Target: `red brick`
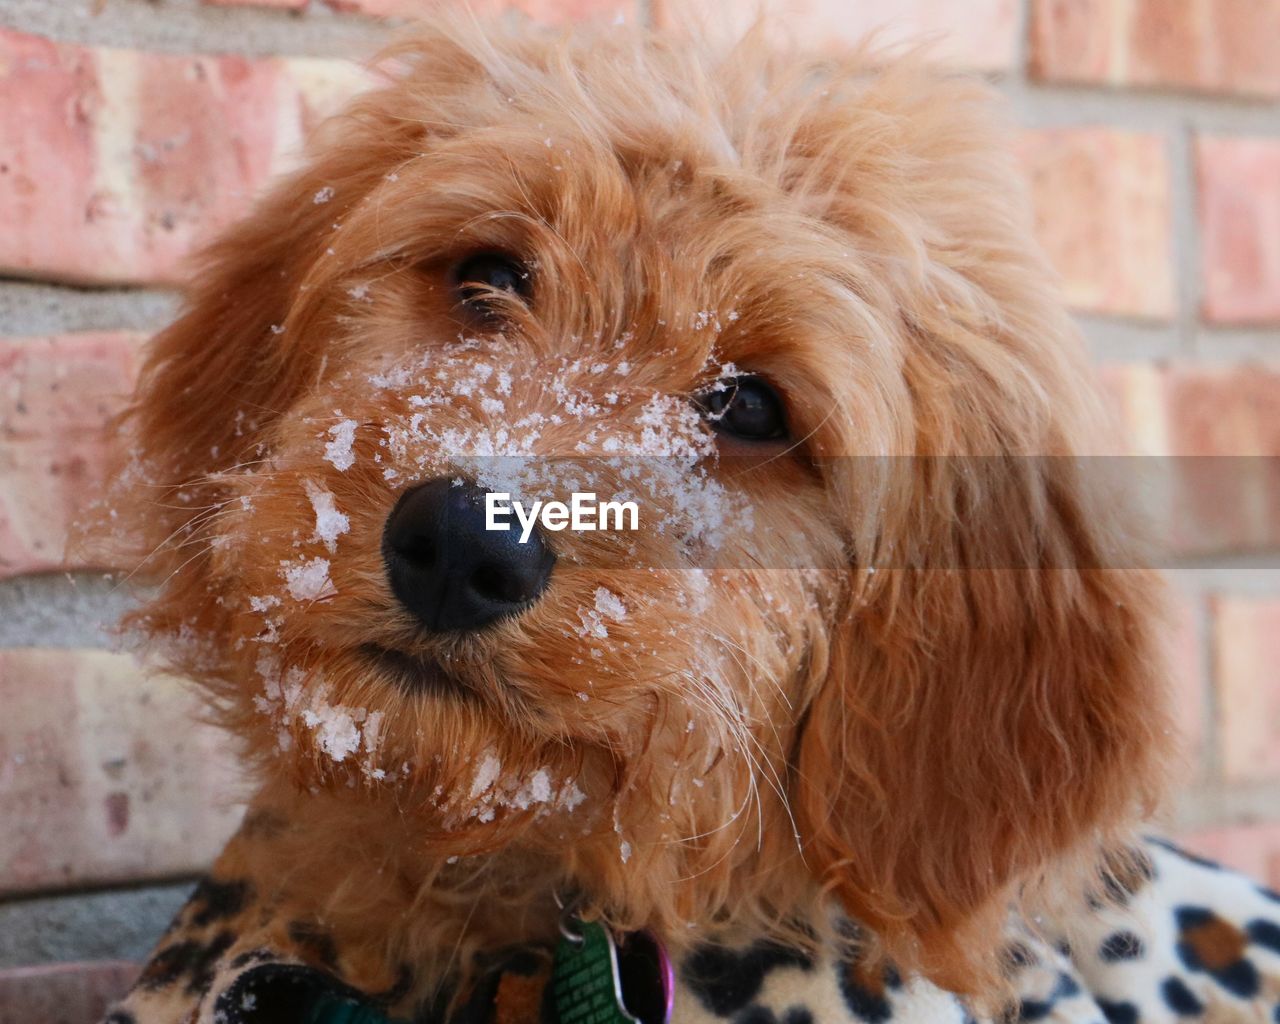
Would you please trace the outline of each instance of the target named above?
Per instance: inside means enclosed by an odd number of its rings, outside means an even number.
[[[1240,138],[1199,138],[1195,146],[1198,187],[1198,211],[1201,229],[1202,312],[1206,320],[1218,323],[1280,323],[1280,139]]]
[[[1166,376],[1170,452],[1179,457],[1171,467],[1174,475],[1173,522],[1169,539],[1178,550],[1198,553],[1259,550],[1280,546],[1280,369],[1252,366],[1217,369],[1176,365]]]
[[[1136,363],[1104,365],[1098,373],[1127,436],[1127,450],[1138,454],[1198,457],[1213,456],[1280,456],[1280,367],[1260,363],[1218,367],[1178,363],[1163,366]]]
[[[1182,88],[1201,91],[1280,96],[1280,0],[1031,0],[1030,73],[1040,80]]]
[[[102,438],[109,417],[116,412],[132,388],[142,336],[129,332],[90,332],[47,337],[0,338],[0,441],[85,437]]]
[[[106,426],[132,384],[141,337],[125,332],[105,332],[46,337],[0,340],[0,578],[30,572],[70,568],[102,567],[103,556],[75,546],[68,552],[67,538],[101,493],[111,454]]]
[[[1178,364],[1163,368],[1138,364],[1107,367],[1103,375],[1126,435],[1128,452],[1147,457],[1126,463],[1131,495],[1137,496],[1165,554],[1196,554],[1264,550],[1280,546],[1280,390],[1280,369],[1258,364],[1219,368]]]
[[[1267,822],[1209,828],[1188,833],[1179,837],[1179,843],[1190,852],[1213,860],[1272,887],[1280,887],[1280,823]]]
[[[62,442],[48,441],[0,445],[0,578],[35,572],[89,568],[110,568],[105,557],[79,551],[67,542],[103,492],[110,455],[106,443],[92,440]]]
[[[171,678],[146,675],[129,656],[97,651],[10,649],[0,655],[0,802],[0,892],[155,878],[196,872],[205,868],[234,826],[238,812],[229,802],[232,774],[227,737],[193,721],[195,702],[185,685]]]
[[[72,262],[90,263],[105,257],[108,243],[90,224],[94,196],[93,181],[97,147],[93,129],[101,105],[96,68],[88,51],[13,32],[0,32],[0,86],[6,101],[0,108],[0,151],[5,154],[0,166],[0,209],[5,210],[6,230],[0,234],[0,268],[13,273],[38,267],[53,268]],[[74,249],[69,255],[56,252],[59,243]]]
[[[282,59],[251,60],[237,56],[191,57],[78,47],[5,30],[0,33],[0,88],[7,100],[0,108],[0,208],[6,212],[6,230],[0,234],[0,272],[84,283],[170,282],[180,277],[182,256],[243,212],[256,191],[295,158],[310,100],[291,75],[295,62]],[[351,82],[349,67],[333,61],[334,79]]]
[[[1119,8],[1113,0],[1032,0],[1030,12],[1030,37],[1029,70],[1034,78],[1092,82],[1107,80],[1115,46],[1116,31],[1112,23]]]
[[[1280,599],[1222,595],[1213,601],[1213,661],[1219,711],[1219,742],[1223,774],[1230,781],[1280,776]]]
[[[137,974],[137,965],[125,962],[104,962],[65,963],[0,970],[0,1022],[7,1024],[81,1024],[101,1019],[109,1005],[123,995]]]
[[[1020,154],[1031,187],[1037,234],[1063,280],[1066,296],[1073,307],[1084,311],[1159,320],[1170,319],[1175,310],[1171,228],[1170,171],[1164,138],[1156,135],[1124,132],[1098,126],[1030,131],[1021,139]]]
[[[1178,455],[1197,456],[1246,455],[1280,457],[1280,366],[1249,364],[1217,368],[1176,364],[1166,372],[1170,450]]]
[[[1017,4],[1014,0],[967,0],[962,4],[951,0],[861,0],[856,4],[843,0],[729,0],[714,6],[714,16],[702,0],[654,0],[654,15],[660,27],[673,28],[688,25],[708,25],[718,30],[744,31],[763,13],[784,37],[809,45],[840,47],[858,43],[873,31],[884,44],[926,40],[936,43],[936,56],[960,66],[992,70],[1009,69],[1014,63],[1018,25]]]
[[[121,86],[129,75],[128,95],[120,98],[137,122],[120,141],[129,145],[131,160],[120,162],[127,168],[135,202],[134,226],[142,228],[141,245],[150,257],[152,275],[163,276],[176,270],[183,255],[244,212],[253,196],[271,174],[275,160],[278,109],[294,100],[278,64],[233,57],[185,59],[148,55],[139,59],[122,59],[116,67],[102,54],[98,63],[106,81]]]

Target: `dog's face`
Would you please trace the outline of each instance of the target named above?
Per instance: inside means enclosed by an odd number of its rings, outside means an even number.
[[[1092,414],[1070,332],[1030,245],[978,91],[913,68],[785,61],[748,46],[717,62],[691,48],[615,31],[564,42],[432,35],[399,52],[397,79],[325,129],[309,165],[212,251],[185,317],[158,339],[134,408],[144,478],[163,495],[143,516],[167,583],[138,621],[177,645],[176,664],[208,683],[266,773],[387,807],[412,822],[423,848],[453,858],[509,846],[540,854],[615,919],[673,930],[737,913],[773,922],[805,912],[826,885],[899,956],[943,973],[988,953],[994,940],[964,947],[1021,881],[1123,819],[1148,782],[1161,719],[1150,710],[1149,581],[1135,573],[1075,569],[1114,558],[1112,517],[1069,463],[1025,458],[1080,452]],[[637,503],[636,531],[485,530],[483,495],[501,490],[526,503],[585,492]]]

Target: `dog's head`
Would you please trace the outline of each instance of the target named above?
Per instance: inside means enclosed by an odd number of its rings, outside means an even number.
[[[395,78],[323,128],[307,165],[210,251],[184,315],[155,341],[131,412],[140,472],[130,478],[162,589],[135,621],[170,645],[178,667],[206,683],[266,774],[364,802],[385,801],[444,857],[514,846],[542,856],[616,921],[667,931],[734,917],[792,925],[830,892],[898,958],[954,983],[991,954],[1007,900],[1060,858],[1100,848],[1152,788],[1161,718],[1151,641],[1152,581],[1124,565],[1116,514],[1070,456],[1092,449],[1096,413],[1075,337],[1028,237],[1027,218],[983,89],[906,61],[782,59],[750,41],[727,53],[612,29],[561,40],[468,32],[427,34],[391,54]],[[525,502],[581,492],[637,501],[639,530],[492,532],[484,521],[484,494],[502,490]]]

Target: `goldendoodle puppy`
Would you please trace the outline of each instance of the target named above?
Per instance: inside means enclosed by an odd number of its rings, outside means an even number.
[[[1079,342],[1030,235],[1026,208],[985,88],[908,58],[799,57],[751,37],[728,50],[621,27],[551,35],[474,26],[425,30],[385,56],[382,83],[321,129],[305,166],[208,252],[181,318],[155,340],[126,423],[135,448],[116,522],[128,523],[160,587],[134,619],[174,668],[195,679],[242,750],[257,787],[243,826],[162,943],[114,1022],[341,1020],[597,1020],[600,1006],[644,1020],[848,1020],[961,1020],[1017,999],[1024,1018],[1127,1020],[1275,997],[1247,954],[1264,893],[1238,921],[1204,896],[1197,916],[1171,917],[1168,885],[1245,884],[1129,835],[1158,792],[1165,732],[1154,579],[1131,558],[1121,508],[1078,457],[1106,449]],[[1145,972],[1122,999],[1107,972],[1144,957]],[[1145,898],[1155,908],[1144,925],[1115,923]]]

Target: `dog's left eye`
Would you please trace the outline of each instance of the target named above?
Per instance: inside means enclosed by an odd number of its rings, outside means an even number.
[[[741,376],[718,381],[715,389],[696,396],[695,401],[708,421],[718,430],[744,440],[761,441],[787,438],[787,427],[783,401],[776,391],[763,379],[755,376]]]
[[[462,260],[453,271],[456,293],[462,305],[488,318],[500,311],[502,300],[508,296],[524,302],[531,298],[532,288],[531,272],[528,267],[515,257],[499,252],[481,252]]]

